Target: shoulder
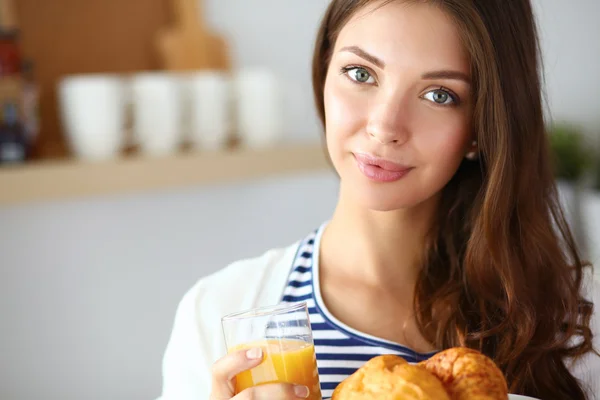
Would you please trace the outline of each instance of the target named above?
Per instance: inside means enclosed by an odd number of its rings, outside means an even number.
[[[600,356],[594,352],[590,352],[571,364],[570,369],[573,374],[583,385],[586,389],[590,400],[600,400],[600,381],[597,376],[600,376]],[[590,328],[593,335],[593,346],[596,352],[600,352],[600,281],[592,276],[588,276],[583,285],[582,293],[585,299],[593,303],[593,312],[590,323]]]
[[[585,299],[593,304],[593,311],[590,323],[590,327],[594,336],[594,345],[600,352],[600,277],[595,277],[590,274],[585,279],[582,289],[582,294]]]
[[[588,281],[584,288],[584,294],[585,298],[593,304],[593,312],[590,324],[590,328],[591,328],[594,335],[594,346],[596,350],[600,352],[600,277],[591,277]],[[599,367],[600,365],[600,357],[598,360]]]
[[[287,247],[272,249],[259,256],[245,259],[234,262],[217,272],[201,279],[185,294],[179,305],[178,314],[185,314],[186,319],[193,320],[194,327],[199,333],[202,341],[209,345],[211,349],[221,348],[222,341],[220,320],[224,315],[257,307],[271,305],[278,303],[286,285],[298,247],[298,242]]]
[[[220,305],[227,309],[227,304],[236,303],[231,306],[242,306],[272,300],[275,293],[283,290],[293,262],[298,246],[298,242],[287,247],[272,249],[259,256],[233,262],[221,270],[198,281],[191,291],[197,307],[209,306],[213,307]],[[238,308],[231,311],[240,311]],[[227,292],[227,297],[223,296]]]
[[[201,279],[184,295],[178,306],[173,327],[163,359],[163,391],[162,400],[182,400],[207,398],[210,387],[210,366],[226,353],[221,326],[221,319],[225,314],[279,302],[279,298],[283,292],[298,248],[298,242],[288,247],[270,250],[257,257],[237,261],[216,273]]]

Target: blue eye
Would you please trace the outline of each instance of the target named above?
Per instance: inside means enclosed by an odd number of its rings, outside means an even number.
[[[428,92],[422,97],[438,105],[448,106],[454,104],[458,103],[456,96],[447,90],[443,89],[437,89]]]
[[[348,76],[351,80],[356,82],[360,84],[375,84],[375,79],[368,70],[362,67],[346,67],[342,69],[342,72]]]

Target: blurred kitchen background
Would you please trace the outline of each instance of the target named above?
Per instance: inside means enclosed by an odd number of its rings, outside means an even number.
[[[313,42],[326,0],[0,0],[0,400],[128,400],[157,398],[161,389],[161,358],[170,333],[176,305],[186,290],[198,279],[237,259],[257,255],[269,248],[288,245],[328,219],[337,197],[337,183],[321,146],[321,131],[313,108],[310,69]],[[544,54],[549,125],[561,195],[583,251],[590,260],[600,263],[600,48],[600,3],[596,0],[535,0]]]

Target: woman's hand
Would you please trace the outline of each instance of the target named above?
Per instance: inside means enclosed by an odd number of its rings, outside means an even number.
[[[263,354],[260,348],[245,350],[232,353],[222,358],[213,365],[212,380],[212,390],[210,400],[289,400],[306,399],[309,395],[309,391],[308,387],[282,383],[262,385],[246,389],[235,396],[235,376],[240,373],[258,366],[263,360]]]

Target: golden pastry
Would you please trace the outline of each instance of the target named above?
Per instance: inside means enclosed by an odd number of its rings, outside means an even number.
[[[489,358],[477,351],[465,348],[451,348],[432,357],[428,360],[420,364],[440,379],[453,400],[504,400],[508,398],[508,390],[506,381],[502,373],[493,361]]]
[[[474,350],[463,348],[453,348],[439,353],[428,360],[415,365],[408,364],[403,358],[393,355],[386,355],[373,358],[357,371],[337,386],[333,394],[332,400],[508,400],[507,383],[502,373],[491,359]]]
[[[400,357],[392,355],[386,355],[373,358],[354,374],[338,385],[333,394],[332,400],[451,400],[440,381],[423,367],[409,364]]]

